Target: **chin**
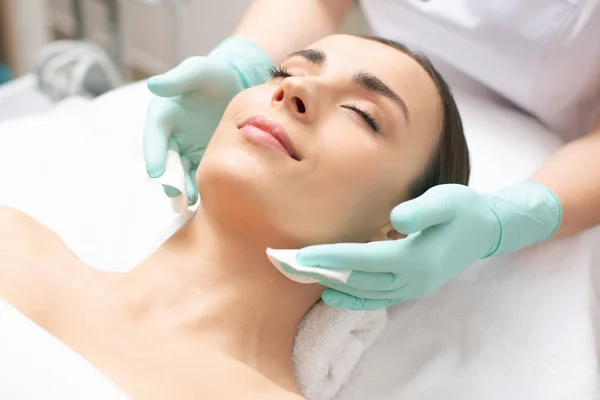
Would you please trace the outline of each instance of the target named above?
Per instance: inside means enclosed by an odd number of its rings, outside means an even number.
[[[202,195],[203,200],[213,198],[222,202],[228,202],[234,200],[239,197],[243,197],[247,200],[254,196],[252,188],[255,181],[259,180],[261,169],[257,162],[248,154],[242,151],[229,150],[220,152],[215,156],[206,154],[199,166],[196,178],[199,191]]]
[[[253,242],[258,246],[280,248],[300,248],[315,241],[308,239],[305,231],[307,227],[314,229],[315,225],[306,222],[306,216],[299,212],[296,203],[288,205],[285,200],[289,198],[276,182],[260,171],[259,167],[254,166],[249,162],[237,158],[212,163],[209,159],[203,160],[197,174],[197,182],[201,198],[202,212],[223,229]]]
[[[264,237],[270,232],[275,232],[277,224],[273,220],[275,215],[267,211],[273,209],[268,200],[270,191],[278,185],[269,182],[268,176],[264,166],[250,154],[243,151],[227,150],[218,153],[218,159],[209,157],[204,158],[200,164],[196,178],[201,198],[201,205],[203,212],[224,229],[231,232],[235,231],[250,238]]]

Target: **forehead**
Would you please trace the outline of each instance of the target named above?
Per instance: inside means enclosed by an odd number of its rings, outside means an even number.
[[[327,66],[336,69],[366,69],[373,73],[378,73],[389,80],[396,79],[398,75],[417,74],[421,68],[411,57],[392,47],[376,41],[353,36],[340,34],[328,36],[314,43],[308,47],[323,50],[327,55]]]

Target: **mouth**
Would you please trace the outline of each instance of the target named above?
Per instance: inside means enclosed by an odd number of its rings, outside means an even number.
[[[263,115],[257,115],[247,118],[242,124],[238,126],[238,129],[242,130],[250,139],[261,142],[261,143],[274,148],[284,153],[295,160],[300,161],[298,154],[287,132],[283,126],[277,122]]]

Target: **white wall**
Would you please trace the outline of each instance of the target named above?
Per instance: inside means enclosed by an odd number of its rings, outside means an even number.
[[[11,12],[12,32],[11,38],[13,42],[11,46],[13,50],[11,52],[14,56],[14,74],[19,75],[33,70],[36,52],[50,40],[49,32],[47,28],[48,24],[47,4],[47,0],[0,0],[10,2],[8,7]]]
[[[231,33],[253,0],[188,0],[189,8],[186,12],[179,27],[182,37],[180,47],[175,45],[175,35],[176,31],[175,17],[169,5],[150,5],[134,0],[120,0],[125,29],[125,63],[151,74],[163,72],[188,56],[206,53]],[[105,45],[107,41],[106,12],[101,0],[86,0],[92,37],[98,42]],[[47,0],[51,10],[50,17],[54,26],[67,33],[74,33],[74,21],[70,12],[70,0]],[[355,33],[368,33],[368,28],[360,10],[356,6],[344,25],[344,31]]]

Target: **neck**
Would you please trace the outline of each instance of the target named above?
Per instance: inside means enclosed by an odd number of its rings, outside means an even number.
[[[265,251],[267,246],[284,248],[286,244],[264,231],[249,232],[240,230],[223,229],[209,217],[201,206],[193,217],[149,258],[123,278],[123,282],[128,310],[137,318],[149,317],[160,322],[162,328],[194,337],[218,351],[241,361],[288,390],[298,391],[291,359],[292,347],[296,329],[302,317],[319,298],[322,290],[319,285],[303,285],[290,281],[277,271],[266,258]]]

